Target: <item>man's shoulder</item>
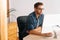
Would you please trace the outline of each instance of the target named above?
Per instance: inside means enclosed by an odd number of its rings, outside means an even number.
[[[34,12],[32,12],[27,16],[33,16],[34,14]]]
[[[43,12],[41,15],[44,16]]]

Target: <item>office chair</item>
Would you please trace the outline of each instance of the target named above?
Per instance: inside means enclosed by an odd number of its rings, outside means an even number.
[[[26,25],[27,17],[29,16],[19,16],[17,19],[17,23],[19,31],[18,36],[19,34],[19,40],[23,40],[24,37],[28,35],[28,33],[26,31],[26,27],[27,23]]]

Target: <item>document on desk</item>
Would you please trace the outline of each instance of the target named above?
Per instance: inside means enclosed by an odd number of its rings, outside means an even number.
[[[60,26],[60,14],[47,14],[45,15],[44,16],[44,17],[42,29],[42,33],[46,33],[53,32],[55,30],[59,30],[55,27]]]

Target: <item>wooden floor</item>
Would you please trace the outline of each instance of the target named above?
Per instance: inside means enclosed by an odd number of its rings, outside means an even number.
[[[12,22],[8,24],[8,40],[18,40],[17,33],[18,35],[17,28],[17,23],[16,22]]]

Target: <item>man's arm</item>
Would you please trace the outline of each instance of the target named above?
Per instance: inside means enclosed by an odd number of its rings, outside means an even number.
[[[41,27],[38,27],[38,28],[28,31],[29,34],[39,35],[42,36],[41,33]]]
[[[46,33],[42,34],[41,31],[41,29],[43,28],[39,27],[38,28],[31,30],[27,33],[32,34],[40,36],[44,36],[49,37],[53,35],[50,33]]]

